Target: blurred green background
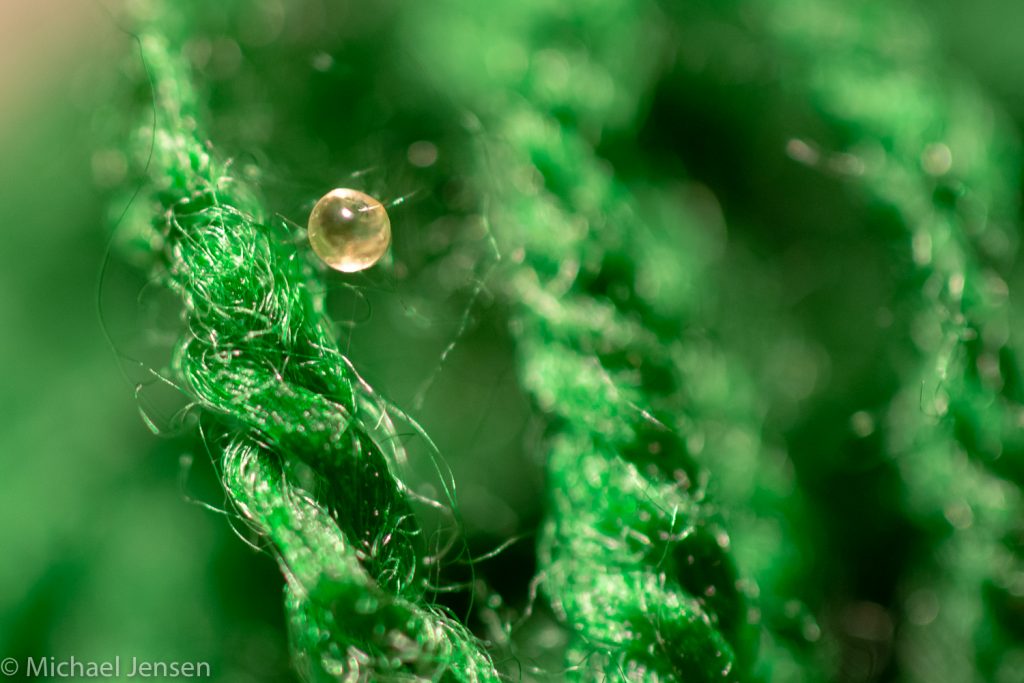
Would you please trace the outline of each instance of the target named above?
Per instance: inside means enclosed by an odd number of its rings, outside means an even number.
[[[100,2],[5,0],[0,6],[0,354],[0,657],[52,656],[102,660],[117,656],[210,662],[217,681],[276,681],[290,678],[281,604],[281,580],[274,562],[239,539],[231,518],[212,509],[224,506],[202,443],[174,423],[175,399],[162,396],[146,368],[159,368],[174,332],[174,308],[147,284],[145,273],[114,253],[100,288],[113,208],[126,206],[132,189],[128,160],[116,150],[133,129],[146,91],[140,88],[133,41]],[[894,495],[893,473],[875,444],[851,431],[850,415],[883,401],[895,388],[885,348],[895,322],[885,317],[893,286],[887,273],[888,252],[846,216],[850,201],[833,182],[791,162],[765,128],[785,128],[785,121],[754,125],[743,119],[743,98],[727,89],[705,103],[657,102],[645,129],[653,147],[668,140],[729,227],[728,262],[740,273],[718,305],[733,312],[732,335],[775,400],[771,422],[788,449],[819,512],[832,554],[806,560],[820,565],[826,606],[844,601],[885,605],[914,536],[880,501]],[[332,280],[331,314],[364,377],[426,427],[453,469],[471,551],[479,556],[519,533],[524,539],[476,571],[510,600],[523,602],[534,567],[532,532],[541,514],[541,473],[528,445],[539,429],[518,389],[501,311],[477,285],[486,273],[486,254],[467,262],[466,252],[412,237],[396,245],[400,262],[415,264],[410,279],[368,276],[348,285]],[[270,1],[241,16],[211,10],[203,29],[217,145],[264,172],[258,179],[276,209],[298,223],[327,183],[359,171],[388,198],[411,197],[392,211],[395,226],[428,225],[436,201],[457,205],[459,187],[407,162],[408,145],[429,134],[432,121],[362,120],[350,111],[361,145],[345,148],[351,129],[271,159],[272,133],[257,104],[276,97],[252,85],[267,75],[263,88],[285,87],[289,72],[302,71],[298,89],[318,87],[313,72],[334,68],[316,44],[295,41],[279,52],[231,38],[238,32],[258,36],[268,16],[319,23],[309,34],[352,44],[349,64],[365,65],[365,73],[332,70],[350,99],[359,94],[359,78],[374,77],[374,36],[387,36],[389,18],[402,4],[388,3],[352,36],[341,20],[354,5],[307,1],[290,7]],[[921,2],[952,62],[986,86],[1022,130],[1024,126],[1024,4],[1013,0],[982,0],[975,3]],[[884,665],[840,668],[843,680],[889,680],[897,673]],[[335,179],[309,177],[325,163],[316,154],[343,156]],[[304,102],[292,101],[291,122],[272,132],[304,127]],[[679,115],[701,125],[701,137],[676,133]],[[805,359],[779,375],[778,358]],[[139,409],[165,433],[154,437]],[[754,338],[742,333],[750,324],[766,332]],[[442,365],[443,350],[457,337],[455,348]],[[465,597],[454,596],[451,605],[465,609]],[[742,289],[759,284],[753,301]],[[100,301],[112,343],[101,326]]]

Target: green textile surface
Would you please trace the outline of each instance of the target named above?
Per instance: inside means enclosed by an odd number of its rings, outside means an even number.
[[[215,680],[464,681],[1024,681],[1024,386],[1019,365],[1020,124],[1024,121],[1024,52],[1014,37],[1015,4],[991,0],[974,12],[948,3],[817,0],[520,0],[351,3],[346,0],[144,2],[81,11],[56,77],[39,66],[32,106],[0,118],[6,182],[3,204],[5,392],[0,659],[59,658],[208,662]],[[343,275],[320,264],[304,236],[311,206],[333,187],[352,187],[381,199],[390,214],[394,244],[378,266]]]

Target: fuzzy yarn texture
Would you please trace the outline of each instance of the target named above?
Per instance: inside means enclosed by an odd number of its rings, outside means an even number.
[[[133,142],[145,185],[122,227],[121,246],[134,251],[180,300],[182,327],[167,379],[188,398],[230,504],[277,560],[285,581],[284,604],[295,668],[305,680],[374,681],[620,680],[669,682],[854,680],[858,652],[866,647],[896,681],[1006,681],[1022,658],[1022,387],[1009,292],[1018,240],[1019,148],[1011,125],[980,87],[950,67],[911,4],[817,0],[701,2],[440,0],[423,6],[390,4],[353,34],[328,22],[309,44],[258,39],[260,21],[243,22],[248,75],[207,90],[199,74],[228,70],[235,54],[222,43],[197,42],[192,33],[224,31],[242,5],[144,17],[138,35],[149,101]],[[458,612],[439,597],[450,571],[424,508],[458,518],[455,488],[444,474],[438,501],[419,493],[405,444],[409,432],[437,450],[415,421],[366,382],[339,338],[329,305],[332,277],[306,247],[302,227],[267,208],[287,197],[306,207],[316,199],[306,180],[276,183],[259,167],[292,164],[340,176],[328,133],[306,133],[328,111],[352,130],[403,129],[437,142],[408,148],[409,165],[428,168],[391,209],[434,182],[437,197],[410,211],[424,233],[446,233],[440,248],[393,219],[396,251],[377,267],[398,283],[424,261],[456,266],[428,273],[473,284],[454,333],[416,404],[480,317],[495,317],[508,335],[513,371],[536,432],[522,443],[543,475],[543,506],[535,525],[535,564],[518,572],[529,593],[511,608],[470,558],[469,606]],[[828,361],[772,284],[783,249],[739,247],[724,223],[758,220],[740,212],[725,216],[709,185],[695,179],[652,130],[699,138],[701,131],[657,121],[683,111],[721,114],[722,139],[768,141],[808,186],[824,181],[863,248],[884,264],[886,312],[896,333],[879,342],[883,380],[858,399],[832,397],[805,375],[824,376]],[[849,508],[828,491],[852,468],[819,452],[848,447],[818,436],[838,424],[851,431],[864,455],[864,498]],[[908,547],[883,571],[845,560],[878,543],[886,526],[898,526]],[[371,157],[400,144],[392,131],[358,148]],[[223,148],[206,130],[235,135],[260,150]],[[312,50],[309,91],[288,72]],[[750,338],[759,315],[772,319],[774,342]],[[857,525],[846,556],[827,559]],[[833,591],[829,578],[842,577],[851,587]],[[348,287],[387,288],[368,278]],[[383,190],[410,184],[398,173]],[[751,101],[769,114],[749,118]],[[280,10],[303,27],[299,10]],[[820,250],[841,263],[841,248]],[[477,261],[495,261],[480,277]]]
[[[287,611],[299,668],[310,680],[399,680],[410,677],[458,681],[498,680],[491,661],[464,627],[425,601],[418,528],[402,484],[392,469],[403,459],[387,409],[357,375],[326,330],[310,266],[268,224],[258,204],[209,151],[197,132],[189,78],[159,35],[142,35],[142,52],[151,75],[156,102],[155,146],[149,170],[161,181],[154,189],[160,206],[153,243],[161,245],[161,272],[183,301],[188,333],[178,347],[172,367],[197,405],[218,418],[214,448],[222,452],[221,477],[234,505],[270,542],[287,580]]]

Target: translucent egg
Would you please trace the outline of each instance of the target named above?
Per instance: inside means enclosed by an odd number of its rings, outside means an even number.
[[[308,220],[308,236],[313,250],[327,265],[336,270],[348,273],[357,272],[373,266],[387,252],[391,239],[390,220],[384,207],[378,200],[360,191],[344,188],[337,188],[323,196],[314,207]]]

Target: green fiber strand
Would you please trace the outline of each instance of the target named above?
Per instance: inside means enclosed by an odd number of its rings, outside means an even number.
[[[289,482],[272,452],[245,437],[238,436],[226,441],[222,465],[224,486],[242,513],[270,540],[287,579],[287,607],[299,669],[310,680],[436,680],[469,681],[495,680],[492,663],[461,624],[416,602],[392,594],[366,570],[364,554],[353,546],[331,515],[307,493]]]
[[[623,287],[628,294],[635,283],[615,272],[616,257],[630,238],[629,229],[638,226],[629,216],[629,206],[590,150],[590,145],[573,127],[558,122],[600,118],[595,112],[543,101],[527,78],[522,97],[541,100],[537,105],[511,93],[499,110],[478,110],[483,126],[478,167],[472,175],[481,181],[492,178],[500,182],[479,186],[489,208],[489,220],[508,263],[503,273],[510,298],[519,304],[512,324],[518,342],[522,381],[550,421],[547,443],[548,519],[542,529],[539,578],[548,600],[567,625],[571,640],[565,657],[569,676],[580,680],[739,680],[751,659],[745,597],[739,589],[726,538],[706,500],[702,473],[675,432],[647,409],[658,400],[657,364],[664,361],[661,340],[626,311],[600,296],[602,289]],[[553,48],[550,57],[568,68],[567,82],[591,82],[609,75],[583,52],[560,52]],[[603,26],[621,29],[623,36],[634,30],[630,22]]]
[[[536,49],[535,38],[563,22],[576,22],[588,45],[546,46],[496,110],[483,105],[494,84],[466,96],[481,117],[481,158],[469,176],[513,180],[479,188],[509,265],[505,270],[511,298],[523,307],[512,325],[520,344],[523,382],[553,421],[548,464],[551,515],[541,543],[542,585],[574,635],[566,666],[583,681],[597,675],[686,680],[743,676],[747,666],[763,677],[815,680],[808,651],[820,632],[805,606],[793,611],[797,567],[792,528],[778,528],[780,514],[795,524],[801,504],[788,488],[781,464],[761,450],[754,400],[740,393],[723,401],[715,389],[749,386],[740,369],[695,335],[678,338],[700,306],[702,269],[710,267],[699,226],[684,233],[688,217],[675,200],[654,196],[666,217],[648,224],[641,215],[654,213],[616,181],[587,139],[605,129],[624,128],[623,102],[642,103],[665,58],[659,51],[665,23],[651,5],[610,4],[552,16],[524,11],[525,16],[460,14],[470,35],[491,36],[505,50]],[[743,606],[757,584],[737,581],[726,549],[730,542],[705,497],[705,472],[716,475],[709,484],[743,532],[736,539],[754,579],[770,593],[764,612]],[[638,54],[625,45],[641,34],[651,47],[630,68],[607,55]],[[661,613],[644,617],[644,608],[667,601],[676,606],[678,628]],[[570,88],[554,91],[543,87],[557,68]],[[763,627],[764,658],[754,667],[754,634]],[[524,26],[521,45],[510,44],[510,26]],[[660,644],[682,653],[667,663]]]
[[[714,352],[699,355],[699,338],[664,339],[640,323],[646,318],[654,327],[667,325],[654,311],[685,307],[686,301],[634,297],[646,278],[659,276],[648,270],[619,270],[632,261],[655,267],[654,250],[671,248],[671,231],[657,232],[636,218],[627,193],[599,169],[570,178],[561,175],[558,191],[536,191],[537,197],[511,196],[492,212],[492,223],[515,260],[522,254],[523,265],[511,266],[512,296],[528,309],[513,325],[521,342],[524,382],[535,394],[543,411],[559,416],[553,429],[572,431],[571,425],[587,425],[597,443],[620,441],[616,452],[591,460],[582,435],[554,437],[549,462],[553,520],[541,548],[542,560],[550,563],[544,576],[555,601],[573,619],[585,620],[605,640],[608,614],[635,622],[620,612],[637,606],[626,598],[650,601],[642,584],[606,587],[610,600],[623,600],[618,613],[595,608],[576,595],[593,593],[588,572],[598,573],[610,562],[636,561],[645,540],[653,544],[646,558],[659,557],[660,576],[677,576],[699,605],[712,608],[716,625],[752,659],[746,611],[732,600],[744,602],[726,552],[730,542],[705,499],[703,471],[723,473],[723,481],[712,480],[711,487],[738,510],[753,503],[757,512],[740,543],[752,548],[747,557],[759,556],[766,585],[779,588],[769,571],[785,573],[788,540],[777,536],[774,542],[757,515],[777,519],[785,485],[771,484],[772,459],[743,446],[758,443],[759,433],[742,436],[745,416],[735,405],[729,407],[729,429],[716,440],[714,394],[701,393],[701,377],[708,393],[714,385]],[[521,123],[503,138],[532,153],[522,161],[503,150],[491,152],[508,168],[541,166],[547,170],[600,168],[582,143],[570,144],[571,132],[541,119],[532,129]],[[594,254],[594,270],[565,273],[545,237],[562,226],[582,222],[591,228],[563,238],[579,241],[568,253]],[[689,655],[663,676],[723,676],[719,661]],[[622,549],[625,556],[611,561],[594,536],[594,527],[635,541]],[[566,209],[567,199],[586,185],[603,188],[603,203]],[[626,671],[647,672],[627,647],[608,661]],[[620,306],[598,300],[592,287],[627,286]],[[718,632],[675,632],[681,644],[701,638],[723,653]],[[601,259],[601,242],[614,244],[628,256],[621,262]],[[672,568],[663,558],[671,555],[704,568],[698,580],[685,566]],[[796,655],[775,662],[794,677],[801,666]],[[677,538],[679,523],[694,526],[694,539]],[[653,498],[656,510],[674,510],[671,518],[644,507],[644,498]],[[649,406],[663,428],[653,428],[641,406]],[[595,645],[585,641],[570,654],[580,657]],[[618,436],[614,430],[632,421],[636,426]],[[668,551],[661,542],[670,538],[681,547]],[[579,472],[596,468],[589,483]],[[614,282],[601,281],[609,271],[616,273]],[[808,627],[794,626],[799,641]],[[768,615],[773,631],[781,619]],[[507,196],[496,187],[487,196]],[[694,437],[685,444],[674,433]],[[666,291],[685,291],[685,287],[666,286]],[[711,443],[697,445],[707,435]]]
[[[905,483],[908,507],[918,523],[933,536],[935,566],[917,571],[904,588],[907,625],[900,634],[902,659],[910,680],[992,680],[1008,674],[1003,663],[1022,625],[1012,594],[1022,568],[1018,526],[1022,510],[1018,492],[1002,478],[1021,483],[1021,373],[1009,340],[1010,328],[1004,267],[1016,246],[1018,145],[997,112],[973,84],[934,65],[943,62],[930,43],[926,24],[906,7],[891,3],[849,4],[796,0],[782,3],[738,3],[733,7],[765,63],[776,65],[782,92],[809,104],[830,135],[824,150],[813,137],[790,140],[791,154],[801,161],[830,171],[861,191],[872,204],[889,209],[903,230],[899,238],[905,286],[916,301],[910,325],[920,364],[904,372],[903,389],[885,412],[888,447]]]
[[[657,197],[667,217],[651,226],[639,214],[653,213],[615,180],[588,140],[604,130],[622,129],[636,109],[667,58],[660,52],[665,22],[652,5],[611,4],[564,13],[459,14],[469,35],[491,36],[503,50],[537,49],[536,37],[572,21],[587,38],[587,46],[546,45],[496,109],[486,104],[493,82],[465,96],[481,119],[479,164],[466,173],[479,179],[514,179],[480,187],[489,218],[509,265],[505,270],[510,297],[522,307],[512,326],[519,341],[523,381],[552,422],[548,461],[550,516],[541,541],[542,585],[573,636],[565,665],[582,681],[599,675],[682,680],[742,677],[749,667],[764,676],[813,677],[802,653],[819,632],[806,608],[784,615],[780,596],[794,593],[792,530],[776,527],[781,509],[800,510],[797,500],[786,501],[786,484],[778,463],[757,448],[760,439],[754,409],[721,405],[714,391],[722,359],[697,336],[678,338],[700,304],[703,243],[699,228],[681,234],[687,218],[676,202]],[[727,548],[730,542],[705,495],[706,472],[723,475],[710,482],[744,531],[739,543],[754,575],[771,593],[763,615],[745,605],[756,584],[736,577]],[[624,45],[642,34],[652,47],[629,65],[608,55],[637,54]],[[767,655],[764,664],[752,665],[760,626]],[[557,70],[569,89],[544,88]],[[510,26],[522,27],[521,45],[510,44]],[[671,603],[675,621],[652,606]],[[681,653],[666,662],[663,647]]]
[[[799,2],[777,7],[770,22],[780,43],[804,64],[814,55],[815,68],[802,83],[811,101],[842,138],[840,151],[864,163],[849,178],[874,200],[895,210],[906,228],[905,241],[921,296],[915,339],[922,353],[919,375],[908,377],[888,416],[891,448],[907,486],[910,504],[923,521],[941,512],[951,523],[951,534],[938,546],[937,558],[944,571],[913,579],[906,590],[911,605],[933,598],[941,605],[939,616],[929,622],[913,613],[906,633],[908,670],[918,681],[950,676],[960,681],[996,675],[1013,635],[1000,633],[1002,594],[1021,567],[1018,552],[1004,546],[1021,512],[1018,494],[986,472],[986,468],[1020,482],[1019,374],[1008,339],[1006,288],[997,268],[1015,240],[1010,229],[1017,217],[1012,155],[1018,146],[986,101],[970,84],[934,73],[931,65],[939,61],[924,41],[906,40],[892,48],[881,47],[878,36],[895,35],[916,22],[898,12],[871,8],[851,22],[848,12],[842,14],[846,29],[839,35],[819,29],[836,23],[802,23]],[[818,12],[840,11],[819,2]],[[979,464],[964,461],[960,448]]]
[[[200,135],[188,72],[162,37],[151,33],[141,39],[156,98],[155,148],[149,170],[157,203],[153,243],[161,249],[160,277],[182,298],[187,332],[174,356],[173,367],[187,394],[233,436],[222,448],[223,483],[239,509],[272,544],[288,580],[288,608],[297,660],[311,680],[498,680],[492,664],[475,639],[457,622],[426,602],[419,528],[402,484],[393,471],[403,454],[386,410],[340,352],[323,321],[323,304],[311,265],[296,252],[282,229],[269,226],[256,200],[216,157]]]

